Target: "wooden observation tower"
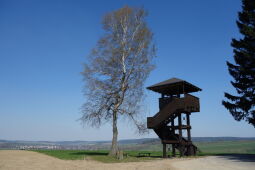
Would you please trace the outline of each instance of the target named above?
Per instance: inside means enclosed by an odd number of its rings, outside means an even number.
[[[196,146],[192,144],[191,137],[191,133],[190,116],[192,112],[200,112],[199,98],[189,94],[193,92],[201,91],[201,89],[184,80],[173,78],[168,80],[167,80],[148,87],[147,89],[157,92],[161,94],[161,98],[159,98],[159,112],[152,117],[147,117],[147,127],[154,130],[161,140],[163,147],[163,157],[166,158],[167,156],[167,144],[172,144],[172,155],[175,156],[175,149],[179,150],[180,156],[184,156],[196,155],[197,150]],[[188,131],[187,132],[187,138],[184,137],[184,130]],[[186,119],[186,121],[181,121],[184,120]]]

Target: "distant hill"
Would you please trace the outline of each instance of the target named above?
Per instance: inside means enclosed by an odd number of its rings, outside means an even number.
[[[225,141],[238,141],[249,140],[253,140],[251,141],[255,140],[255,137],[192,137],[192,140],[195,142],[210,142]]]
[[[41,145],[104,145],[111,144],[111,141],[66,141],[34,141],[16,140],[0,140],[0,144],[3,143],[22,144]],[[255,139],[255,137],[194,137],[193,136],[192,141],[197,142],[208,142],[227,141],[254,141]],[[131,139],[119,140],[119,144],[123,145],[132,144],[149,144],[158,143],[161,141],[157,138],[143,138],[139,139]]]

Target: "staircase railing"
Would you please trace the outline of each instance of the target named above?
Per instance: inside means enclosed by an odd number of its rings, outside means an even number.
[[[199,98],[189,94],[185,94],[183,98],[179,98],[175,97],[171,99],[171,101],[167,104],[156,114],[152,117],[148,117],[147,120],[147,124],[148,128],[152,128],[157,126],[171,117],[174,113],[178,111],[181,112],[199,112]]]

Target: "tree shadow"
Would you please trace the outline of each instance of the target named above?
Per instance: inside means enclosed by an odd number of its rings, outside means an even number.
[[[105,156],[109,154],[105,152],[96,152],[90,151],[92,152],[88,151],[84,151],[82,152],[78,152],[70,153],[70,155],[82,155],[97,156]]]
[[[162,156],[152,156],[154,155],[148,156],[144,156],[146,155],[140,156],[138,155],[133,157],[140,158],[162,158]]]
[[[243,162],[255,162],[255,154],[216,154],[216,156],[219,156],[224,158],[227,159],[234,161]]]

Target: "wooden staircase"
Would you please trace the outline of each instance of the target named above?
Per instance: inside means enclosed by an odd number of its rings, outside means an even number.
[[[167,125],[169,122],[177,117],[179,113],[184,113],[199,112],[200,110],[199,102],[199,98],[189,94],[185,94],[183,98],[171,97],[173,98],[160,98],[160,107],[159,105],[160,111],[152,117],[147,117],[147,127],[151,129],[154,129],[163,126]]]
[[[147,117],[147,127],[154,130],[161,140],[164,148],[166,144],[172,144],[173,155],[175,153],[175,149],[179,150],[181,156],[186,156],[195,155],[197,151],[197,147],[191,142],[190,131],[191,128],[189,116],[191,112],[199,112],[199,98],[196,97],[189,94],[185,94],[183,98],[174,97],[168,98],[159,98],[160,107],[160,111],[152,117]],[[181,115],[182,113],[186,114],[187,124],[182,126],[182,119]],[[182,130],[187,130],[188,135],[188,139],[185,139],[182,135]],[[178,124],[176,127],[174,123],[175,118],[178,118]],[[175,133],[176,130],[178,130],[179,134]],[[169,126],[169,122],[171,125]],[[162,149],[165,150],[167,149]]]

